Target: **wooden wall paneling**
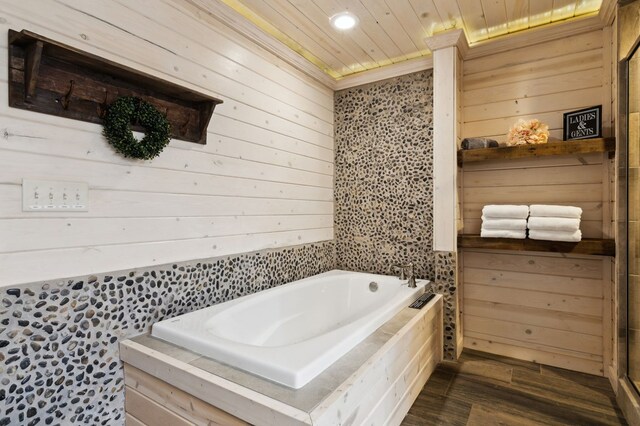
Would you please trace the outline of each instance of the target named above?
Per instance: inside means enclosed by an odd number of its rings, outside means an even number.
[[[535,290],[524,290],[505,288],[495,288],[490,285],[478,285],[467,282],[465,285],[465,294],[467,299],[471,299],[506,304],[515,304],[527,307],[545,309],[569,313],[596,316],[601,316],[603,304],[601,295],[598,299],[572,295],[568,297],[551,293],[546,293]]]
[[[196,424],[235,425],[247,425],[247,423],[185,392],[130,365],[125,364],[125,383],[128,391],[135,392],[158,404],[168,411]],[[132,414],[141,407],[128,404],[126,408],[135,408],[127,411]],[[134,398],[138,397],[134,393]]]
[[[459,3],[455,1],[441,0],[432,0],[437,10],[444,28],[443,29],[459,28],[463,28],[462,14],[460,10]]]
[[[502,169],[478,171],[465,171],[465,188],[484,187],[526,186],[534,182],[541,185],[558,185],[571,183],[588,184],[602,184],[603,180],[603,169],[608,169],[600,164],[595,164],[591,165],[570,166],[548,167],[537,167],[506,170]],[[537,158],[529,162],[534,163]]]
[[[553,21],[567,19],[573,17],[575,13],[576,5],[576,0],[553,0],[553,11],[551,17]]]
[[[388,31],[378,23],[377,19],[371,13],[365,5],[361,2],[352,2],[345,0],[333,0],[341,7],[340,11],[348,10],[355,14],[359,19],[359,25],[367,35],[387,56],[393,62],[400,61],[407,59],[401,47],[396,44],[390,36]],[[321,4],[328,0],[313,0]]]
[[[611,287],[610,258],[568,254],[470,249],[463,249],[464,266],[462,276],[463,300],[464,346],[472,348],[603,376],[610,356],[611,324],[609,319],[611,303],[609,292]],[[488,136],[504,142],[509,128],[520,118],[537,118],[549,125],[551,136],[562,138],[562,112],[602,104],[606,124],[611,116],[609,82],[610,66],[604,63],[610,46],[606,31],[596,30],[519,49],[510,50],[465,61],[463,83],[463,137]],[[462,210],[465,234],[478,233],[481,225],[481,208],[488,203],[531,204],[537,203],[578,205],[584,209],[581,227],[585,238],[611,237],[610,161],[608,152],[553,157],[494,160],[463,164]],[[539,14],[545,2],[529,1],[529,24],[552,20],[551,14]],[[559,13],[574,13],[575,2],[556,3],[556,7],[568,7]]]
[[[599,337],[603,336],[602,329],[603,331],[602,323],[598,317],[561,312],[553,312],[543,309],[527,307],[519,305],[467,299],[465,302],[465,314],[473,318],[484,318],[499,321],[503,321],[507,318],[514,319],[518,319],[519,323],[524,324],[531,325],[547,329],[561,330],[570,333],[586,334]]]
[[[509,32],[513,32],[526,29],[529,27],[529,0],[507,0],[505,3],[506,14]]]
[[[29,112],[0,105],[0,113],[3,117],[4,142],[8,149],[50,154],[62,152],[64,156],[73,156],[79,158],[88,158],[122,164],[132,164],[130,160],[117,155],[101,135],[100,128],[92,124],[68,120],[61,121],[55,117],[40,114],[36,115]],[[299,161],[310,161],[306,158],[316,159],[328,164],[324,167],[333,167],[333,150],[313,144],[297,138],[274,133],[266,129],[220,116],[214,116],[212,121],[216,131],[210,133],[218,145],[222,143],[237,144],[246,156],[255,155],[251,145],[237,143],[239,141],[258,146],[257,151],[262,146],[271,148],[268,160],[277,158],[280,163],[288,165],[293,157]],[[181,149],[183,153],[178,155],[196,158],[202,153],[221,151],[218,146],[198,146],[173,139],[165,150]],[[149,163],[137,162],[139,166],[153,166],[159,163],[177,165],[181,160],[171,162],[171,157],[181,151],[175,151],[171,154],[158,157]],[[242,157],[242,152],[227,152],[226,156]],[[289,153],[300,156],[287,157]],[[268,163],[263,156],[261,162]],[[319,162],[315,167],[322,167]]]
[[[271,2],[277,10],[287,11],[293,14],[301,14],[314,24],[315,27],[320,29],[320,33],[313,28],[311,29],[317,31],[318,40],[331,43],[338,52],[344,51],[354,57],[350,62],[360,65],[360,70],[370,68],[376,65],[380,66],[386,63],[382,58],[381,52],[374,49],[370,49],[368,45],[363,43],[371,40],[367,37],[361,40],[361,43],[357,43],[355,37],[344,37],[344,33],[337,31],[330,23],[329,17],[333,16],[333,13],[328,14],[315,2],[309,2],[305,0],[278,0]],[[359,34],[363,34],[357,26],[348,32],[350,36],[356,30]],[[305,26],[304,22],[299,22],[300,29]],[[377,62],[379,58],[382,62]]]
[[[243,0],[243,3],[259,16],[264,19],[280,31],[287,35],[288,38],[298,44],[304,45],[306,50],[319,59],[331,69],[336,71],[340,75],[361,70],[353,57],[347,53],[337,49],[329,43],[323,42],[326,37],[316,38],[311,30],[312,26],[301,20],[297,22],[293,22],[291,16],[284,14],[272,5],[273,2],[268,2],[248,0]],[[306,25],[302,28],[301,29],[301,25]]]
[[[148,426],[130,414],[125,412],[125,425],[128,426]]]
[[[458,3],[465,29],[466,30],[471,41],[479,41],[488,38],[487,25],[481,2],[476,2],[462,1]]]
[[[567,257],[559,255],[530,253],[510,254],[506,252],[470,250],[464,250],[464,304],[465,346],[500,354],[601,375],[606,354],[607,324],[604,320],[608,303],[602,286],[607,280],[607,258],[594,258],[586,256]]]
[[[582,357],[580,353],[576,353],[556,350],[550,352],[547,347],[542,347],[535,344],[530,344],[478,333],[467,333],[465,336],[465,345],[470,348],[482,351],[510,357],[582,372],[597,375],[602,375],[602,359],[596,356],[586,357]]]
[[[433,0],[408,0],[413,10],[417,13],[418,17],[427,36],[431,36],[436,33],[444,31],[446,28],[443,18],[440,16]]]
[[[538,78],[531,77],[524,81],[509,82],[498,85],[494,79],[494,84],[488,87],[472,90],[465,90],[464,97],[464,106],[470,106],[479,105],[487,103],[492,103],[514,99],[528,98],[545,95],[549,95],[567,91],[567,87],[573,90],[578,90],[603,86],[603,80],[605,73],[602,67],[597,67]]]
[[[235,72],[240,77],[246,72],[255,74],[254,81],[249,83],[267,89],[267,85],[274,84],[279,85],[282,95],[290,96],[295,94],[306,99],[323,109],[328,107],[332,110],[333,93],[331,89],[293,67],[285,61],[263,48],[256,48],[256,43],[245,37],[237,37],[237,32],[226,23],[204,12],[198,7],[196,2],[176,2],[172,0],[162,0],[158,1],[146,0],[138,2],[134,4],[125,0],[114,0],[119,3],[134,10],[139,14],[152,5],[161,13],[153,19],[173,33],[181,34],[189,39],[198,46],[202,46],[212,50],[236,65]],[[214,45],[205,41],[213,39],[222,39],[223,41]],[[183,54],[189,52],[179,51]]]
[[[553,0],[529,0],[529,9],[530,19],[529,17],[530,26],[538,25],[542,25],[551,21],[551,12],[553,5]]]
[[[131,166],[97,162],[95,170],[83,171],[89,162],[84,160],[61,158],[57,160],[55,166],[51,165],[49,156],[27,153],[12,152],[0,161],[7,169],[0,174],[0,182],[20,184],[19,173],[35,173],[52,179],[60,177],[74,177],[79,176],[90,179],[95,187],[129,190],[140,190],[152,192],[214,194],[218,191],[214,188],[220,185],[217,180],[217,176],[272,182],[276,185],[281,184],[295,185],[300,182],[307,182],[311,194],[314,188],[332,188],[332,174],[319,173],[275,164],[265,164],[261,162],[202,153],[198,156],[183,150],[171,159],[176,162],[179,157],[194,158],[194,161],[181,162],[183,170],[175,170],[152,167],[142,167],[132,174]],[[189,164],[197,169],[199,157],[210,167],[215,166],[217,175],[189,170]],[[220,188],[220,192],[226,192],[233,196],[232,192]],[[267,196],[253,192],[252,196]],[[59,169],[67,166],[71,169]],[[126,181],[118,180],[125,177]],[[269,180],[263,177],[269,175]],[[238,150],[241,152],[241,143]],[[279,185],[281,191],[283,185]],[[168,181],[165,185],[164,180]]]
[[[522,49],[527,53],[519,56],[516,51],[510,50],[465,61],[465,66],[464,71],[465,79],[472,74],[490,70],[498,70],[503,67],[507,66],[512,66],[525,63],[535,63],[540,60],[547,60],[551,58],[560,58],[565,55],[580,52],[584,52],[603,47],[602,31],[598,30],[568,37],[563,39],[550,41],[542,43]]]
[[[506,11],[505,4],[505,0],[481,0],[482,7],[487,25],[487,32],[490,37],[494,37],[508,33]]]
[[[425,56],[428,52],[428,48],[425,42],[425,37],[433,34],[433,30],[424,25],[416,11],[412,5],[410,0],[384,0],[388,7],[391,3],[390,11],[395,17],[397,21],[401,23],[403,28],[418,50]],[[432,0],[424,1],[421,3],[432,3]],[[434,19],[432,15],[431,19]]]
[[[594,355],[598,355],[602,356],[602,336],[597,336],[570,331],[560,330],[554,328],[542,327],[530,324],[525,324],[510,321],[511,318],[494,319],[479,317],[474,317],[466,313],[466,325],[468,331],[520,341],[529,342],[550,347],[551,352],[556,348]]]
[[[562,276],[533,272],[510,271],[491,269],[476,268],[467,266],[464,271],[465,273],[465,282],[480,285],[520,290],[535,291],[554,294],[568,294],[579,297],[592,298],[599,298],[602,294],[602,287],[600,279],[570,276]],[[478,252],[470,252],[469,255],[473,257]]]
[[[125,410],[133,416],[146,424],[152,425],[181,426],[194,426],[194,423],[176,414],[142,394],[132,388],[127,386],[125,390],[126,395],[125,400]]]
[[[574,107],[573,105],[589,105],[594,102],[602,102],[602,87],[601,84],[595,87],[590,87],[583,89],[571,90],[571,97],[564,93],[553,93],[546,95],[536,96],[532,98],[525,96],[519,99],[493,102],[489,104],[465,106],[464,110],[465,120],[469,122],[488,120],[505,117],[515,122],[519,116],[527,116],[536,117],[540,113],[546,113],[551,111],[556,114]],[[554,123],[550,123],[554,129],[561,128],[555,120]]]
[[[369,15],[372,16],[379,28],[387,34],[391,36],[394,44],[396,44],[402,53],[403,57],[408,59],[420,56],[416,49],[421,49],[422,44],[416,45],[408,34],[403,25],[390,10],[389,6],[385,2],[385,0],[369,0],[361,3],[367,10]]]
[[[96,244],[75,248],[40,251],[34,250],[9,253],[0,253],[0,261],[3,276],[2,287],[24,282],[26,276],[31,281],[52,280],[75,276],[96,274],[100,271],[111,271],[115,269],[134,269],[149,265],[158,265],[242,253],[250,250],[258,250],[304,244],[333,239],[333,227],[313,230],[283,231],[278,232],[179,240],[172,240],[156,242],[106,245]],[[47,268],[34,268],[34,258],[47,258]],[[69,258],[74,259],[74,263],[70,263]]]
[[[271,233],[285,231],[307,231],[317,229],[330,229],[333,225],[333,215],[296,215],[236,216],[185,217],[97,218],[93,219],[77,218],[41,218],[39,226],[34,226],[29,219],[4,219],[0,221],[0,233],[3,237],[0,243],[0,252],[5,253],[34,250],[54,250],[58,249],[90,246],[96,242],[108,240],[110,244],[120,244],[158,242],[173,240],[183,240],[229,236],[238,236],[261,233]]]
[[[118,157],[104,140],[98,125],[35,114],[1,105],[4,170],[0,182],[3,198],[2,227],[12,234],[15,229],[29,230],[28,235],[0,248],[1,285],[96,273],[331,239],[333,168],[333,92],[186,3],[181,5],[170,1],[112,2],[109,7],[72,0],[35,5],[4,1],[2,30],[26,28],[73,46],[225,100],[224,111],[212,121],[209,131],[210,144],[203,147],[174,140],[160,157],[150,162],[136,162]],[[21,212],[21,179],[35,177],[89,182],[90,189],[90,212],[77,215],[29,215]],[[49,270],[34,266],[41,255],[53,260]],[[7,65],[7,40],[0,42],[0,64]],[[117,19],[119,27],[109,24]],[[172,228],[165,232],[157,226]]]
[[[601,266],[601,259],[588,256],[573,256],[569,257],[565,255],[548,253],[542,254],[533,254],[534,258],[529,258],[528,254],[516,254],[500,251],[467,250],[465,257],[465,267],[471,267],[528,273],[538,273],[561,276],[571,277],[588,278],[600,280],[603,278]]]
[[[380,66],[390,63],[389,59],[386,54],[382,51],[362,28],[359,25],[349,31],[350,37],[358,48],[365,52],[367,59],[363,63],[369,63],[372,61]],[[326,21],[326,25],[330,25],[328,18],[344,10],[335,0],[324,0],[309,2],[297,0],[292,3],[302,12],[309,17],[310,12],[304,9],[306,5],[310,9],[314,10],[313,14],[317,19]],[[338,35],[338,45],[347,41],[346,38]],[[329,26],[331,31],[335,32],[334,28]],[[318,12],[324,14],[319,16]]]

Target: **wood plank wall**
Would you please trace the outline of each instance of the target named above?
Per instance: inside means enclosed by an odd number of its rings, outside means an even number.
[[[463,303],[464,346],[495,353],[600,375],[606,374],[611,361],[611,259],[604,257],[464,249],[460,256]],[[508,128],[520,118],[537,118],[550,125],[551,136],[562,139],[562,112],[603,104],[603,125],[605,136],[612,135],[611,38],[610,28],[582,34],[533,46],[465,61],[463,84],[463,136],[489,136],[504,142]],[[527,204],[540,203],[577,205],[584,209],[582,227],[584,237],[611,238],[613,234],[612,217],[612,189],[613,161],[605,154],[491,161],[464,165],[459,192],[462,201],[463,233],[476,234],[480,231],[482,206],[486,204]]]
[[[333,93],[183,0],[160,0],[92,2],[73,0],[26,2],[0,0],[0,82],[7,88],[7,31],[26,29],[225,100],[212,117],[206,146],[174,140],[158,159],[148,162],[126,160],[115,154],[101,135],[101,126],[9,108],[4,101],[0,106],[0,286],[32,281],[89,274],[333,239]],[[21,208],[21,179],[32,178],[89,182],[91,210],[87,213],[22,213]]]

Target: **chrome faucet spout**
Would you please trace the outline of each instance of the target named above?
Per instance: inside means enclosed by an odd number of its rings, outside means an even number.
[[[413,288],[417,287],[414,270],[414,266],[413,262],[410,262],[406,264],[396,264],[392,265],[392,269],[398,269],[399,273],[398,278],[401,280],[408,280],[407,283],[408,287]]]

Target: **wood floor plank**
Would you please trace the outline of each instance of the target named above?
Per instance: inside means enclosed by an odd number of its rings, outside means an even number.
[[[580,409],[575,406],[527,392],[509,385],[497,385],[493,383],[483,383],[476,378],[462,377],[455,377],[446,396],[472,404],[477,403],[492,406],[506,413],[525,417],[530,416],[550,424],[585,425],[615,425],[624,424],[616,417],[595,411]]]
[[[429,393],[442,396],[445,395],[452,380],[455,374],[442,368],[437,368],[432,374],[423,389],[423,392]]]
[[[402,426],[449,425],[490,426],[495,425],[524,426],[557,425],[627,425],[616,403],[614,393],[604,378],[486,353],[465,348],[457,363],[442,363],[438,367],[403,421]]]
[[[466,426],[541,426],[548,425],[548,423],[544,423],[524,417],[506,413],[478,404],[473,404]]]
[[[541,365],[540,367],[542,375],[567,379],[590,387],[598,388],[607,392],[611,397],[616,398],[608,378],[596,376],[590,374],[573,371],[553,366]]]
[[[507,383],[510,383],[512,378],[513,368],[507,365],[497,363],[482,359],[478,360],[466,360],[462,363],[456,362],[443,362],[439,367],[458,376],[475,376],[480,377],[487,381],[495,381]]]
[[[617,409],[617,404],[615,400],[615,396],[611,393],[598,388],[590,387],[572,380],[539,374],[534,374],[524,371],[518,371],[514,373],[512,383],[514,387],[550,400],[554,400],[574,407],[579,410],[584,410],[595,411],[613,417],[618,417],[622,415]]]
[[[421,393],[402,423],[403,426],[424,426],[439,425],[462,426],[466,425],[471,408],[471,404],[452,398],[425,393]]]

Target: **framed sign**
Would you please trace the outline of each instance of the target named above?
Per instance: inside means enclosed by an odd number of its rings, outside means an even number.
[[[601,122],[601,106],[595,106],[590,108],[564,113],[563,127],[564,133],[564,141],[571,140],[597,138],[602,137]]]

